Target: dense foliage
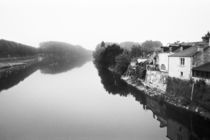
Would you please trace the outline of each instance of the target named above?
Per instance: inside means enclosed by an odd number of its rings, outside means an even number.
[[[102,42],[100,46],[96,48],[96,50],[93,55],[94,57],[94,62],[99,65],[106,68],[110,67],[114,67],[116,63],[116,62],[115,58],[123,52],[123,48],[122,50],[119,45],[115,44],[111,44],[106,46]]]
[[[25,45],[11,41],[9,41],[1,39],[0,42],[0,58],[18,57],[24,57],[33,56],[37,54],[38,52],[39,51],[35,48],[27,45]]]
[[[178,97],[183,97],[189,100],[190,100],[190,97],[192,89],[192,83],[194,82],[190,81],[186,81],[176,78],[172,78],[170,76],[167,80],[167,85],[166,94],[167,94]]]
[[[210,34],[210,32],[207,32],[202,38],[203,41],[205,42],[209,42]]]
[[[159,51],[162,44],[161,42],[157,41],[146,41],[141,45],[137,43],[128,42],[124,42],[119,45],[114,43],[108,43],[102,42],[97,46],[95,51],[93,54],[94,59],[94,63],[97,65],[99,65],[105,68],[112,68],[114,72],[115,72],[121,75],[125,73],[128,68],[129,64],[130,64],[131,60],[139,57],[144,58],[149,58],[154,52]],[[141,76],[139,77],[145,77],[143,76],[145,73],[145,66],[144,69],[141,74],[137,74]]]
[[[124,52],[117,56],[116,56],[115,60],[116,64],[114,69],[116,72],[117,73],[121,75],[125,73],[129,65],[131,60],[130,57],[130,56],[127,51],[124,51]]]
[[[167,85],[166,94],[177,97],[185,101],[190,102],[192,95],[192,99],[193,103],[201,103],[209,106],[207,107],[210,108],[210,94],[209,96],[210,90],[210,86],[205,83],[205,82],[201,80],[196,82],[191,80],[189,81],[185,81],[180,79],[174,78],[169,77],[167,80]],[[194,84],[194,89],[193,87]]]
[[[33,48],[33,47],[14,42],[10,41],[2,40],[0,40],[0,57],[2,62],[6,63],[10,62],[26,60],[32,57],[39,58],[42,64],[41,71],[45,73],[58,73],[66,71],[75,67],[78,67],[82,65],[86,62],[92,59],[92,52],[81,47],[61,42],[49,41],[51,42],[44,42],[40,44],[40,48]]]
[[[156,51],[156,52],[161,50],[162,43],[160,41],[156,41],[148,40],[144,42],[143,41],[142,45],[141,45],[144,50],[150,52]]]

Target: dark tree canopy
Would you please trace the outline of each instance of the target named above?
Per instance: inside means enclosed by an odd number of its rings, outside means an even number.
[[[130,54],[132,58],[143,56],[144,52],[143,53],[143,48],[140,46],[133,46],[131,49],[131,50]]]
[[[111,66],[114,66],[116,64],[115,57],[122,53],[123,52],[123,48],[122,50],[119,45],[115,44],[110,44],[105,47],[104,46],[102,42],[96,49],[96,50],[93,55],[94,57],[94,61],[95,63],[107,68]]]
[[[207,32],[202,38],[203,41],[205,42],[209,42],[210,34],[210,32]]]
[[[116,72],[121,75],[126,72],[127,69],[129,65],[131,60],[129,55],[125,50],[122,54],[118,55],[115,59],[116,62],[115,69]]]

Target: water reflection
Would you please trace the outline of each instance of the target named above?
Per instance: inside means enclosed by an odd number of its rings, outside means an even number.
[[[208,120],[195,114],[186,111],[175,107],[168,104],[164,102],[159,99],[152,98],[147,96],[142,92],[131,86],[127,84],[122,80],[120,79],[119,75],[117,75],[113,73],[108,70],[98,67],[97,66],[98,73],[101,79],[101,82],[106,90],[110,93],[113,94],[118,94],[122,96],[132,95],[143,107],[146,110],[151,110],[153,113],[153,118],[160,122],[160,128],[167,127],[167,132],[166,137],[167,137],[172,140],[209,140],[210,138],[209,128],[210,124],[210,120]]]
[[[2,90],[6,90],[16,85],[22,81],[33,73],[38,70],[41,70],[42,73],[49,74],[57,74],[68,71],[74,69],[72,68],[80,67],[90,60],[84,60],[82,61],[68,61],[68,63],[59,63],[55,61],[55,62],[46,61],[43,63],[44,62],[38,63],[33,63],[33,64],[17,66],[2,70],[0,70],[0,93]]]
[[[5,70],[0,71],[0,91],[8,89],[16,85],[20,82],[22,81],[37,70],[38,69],[38,65],[36,64],[32,64],[34,65],[30,65],[26,67],[24,66],[18,66],[14,68],[10,68]]]
[[[40,67],[41,72],[45,74],[56,74],[69,71],[70,70],[74,68],[80,67],[84,65],[86,62],[90,61],[90,58],[86,59],[82,58],[84,59],[79,58],[81,59],[76,59],[73,61],[66,59],[68,60],[58,59],[53,59],[51,58],[43,61],[41,66]]]

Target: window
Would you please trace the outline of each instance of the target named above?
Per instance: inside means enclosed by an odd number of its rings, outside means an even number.
[[[180,62],[181,66],[184,66],[185,64],[185,58],[180,58]]]
[[[166,70],[166,66],[163,64],[161,64],[161,70]]]
[[[183,77],[183,72],[180,72],[180,76]]]

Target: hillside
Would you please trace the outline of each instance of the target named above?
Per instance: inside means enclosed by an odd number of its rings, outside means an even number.
[[[69,44],[68,43],[53,41],[48,41],[50,42],[46,42],[40,43],[40,45],[39,52],[46,57],[44,61],[44,63],[48,65],[44,65],[41,69],[43,73],[49,73],[53,74],[54,73],[58,73],[66,71],[76,67],[82,66],[84,63],[92,59],[92,52],[86,49],[81,47],[81,46]]]
[[[39,51],[35,48],[30,46],[15,42],[2,39],[0,41],[0,58],[4,58],[17,57],[24,57],[36,55],[38,52]]]

